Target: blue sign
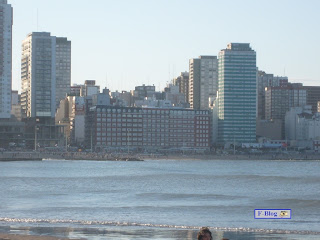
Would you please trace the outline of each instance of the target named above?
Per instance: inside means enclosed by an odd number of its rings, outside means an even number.
[[[254,212],[254,218],[257,219],[291,219],[291,214],[292,216],[291,209],[255,209]]]

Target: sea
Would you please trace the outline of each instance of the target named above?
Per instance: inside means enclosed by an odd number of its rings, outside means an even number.
[[[0,232],[5,233],[65,237],[73,239],[85,238],[94,240],[109,239],[156,239],[166,240],[195,239],[200,227],[207,226],[212,230],[214,240],[223,239],[320,239],[320,161],[314,160],[229,160],[150,160],[141,161],[109,161],[59,160],[0,162]],[[291,209],[291,219],[254,219],[254,209]]]

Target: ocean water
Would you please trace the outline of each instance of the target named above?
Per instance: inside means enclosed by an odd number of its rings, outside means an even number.
[[[64,161],[49,160],[37,162],[0,162],[0,232],[8,232],[28,234],[60,236],[73,238],[102,239],[196,239],[196,233],[201,226],[209,226],[214,233],[214,239],[228,238],[233,239],[320,239],[320,161],[202,160],[148,160],[140,162]],[[284,209],[292,209],[292,219],[254,219],[254,210],[259,208]]]

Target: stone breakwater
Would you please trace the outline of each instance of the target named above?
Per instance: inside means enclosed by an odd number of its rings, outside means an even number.
[[[315,154],[306,153],[302,154],[284,154],[280,153],[266,154],[240,154],[236,155],[226,154],[193,154],[189,155],[177,154],[170,154],[166,155],[158,154],[138,154],[116,153],[96,153],[74,152],[62,152],[64,153],[52,152],[0,152],[0,161],[30,161],[53,160],[85,160],[108,161],[138,161],[148,159],[160,159],[183,160],[320,160],[320,154],[317,153]]]

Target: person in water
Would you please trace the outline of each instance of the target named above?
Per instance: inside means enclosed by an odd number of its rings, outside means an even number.
[[[206,227],[202,227],[198,233],[197,238],[199,240],[212,240],[212,235],[210,230],[208,230],[210,229]]]

